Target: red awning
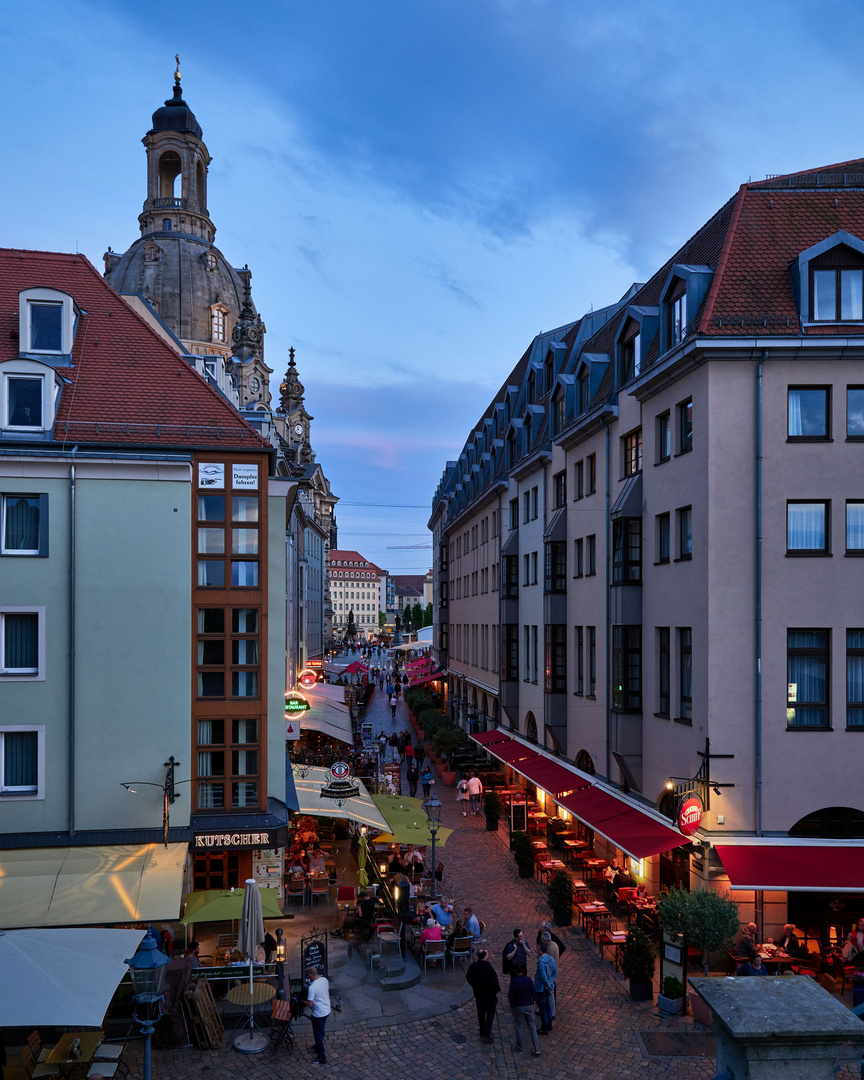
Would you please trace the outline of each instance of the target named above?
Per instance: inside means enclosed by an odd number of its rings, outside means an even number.
[[[591,787],[562,798],[559,803],[575,816],[633,857],[640,859],[687,844],[690,838],[684,836],[677,830],[658,821],[648,813],[610,793]]]
[[[589,786],[589,782],[572,771],[539,755],[535,758],[529,758],[524,761],[518,761],[512,766],[518,771],[524,775],[533,783],[554,796],[558,796],[561,792],[571,792]],[[490,752],[495,753],[494,749]]]
[[[717,845],[716,850],[730,879],[732,890],[787,891],[820,891],[864,893],[864,848],[849,846],[743,845]]]
[[[508,744],[496,744],[490,748],[490,752],[501,760],[508,764],[514,764],[527,758],[535,758],[539,756],[535,751],[526,748],[512,739]]]
[[[424,685],[442,678],[442,672],[436,672],[436,673],[418,676],[418,677],[409,679],[409,687]]]
[[[494,743],[512,743],[514,740],[504,732],[498,729],[471,734],[470,738],[474,741],[483,746],[487,746]]]

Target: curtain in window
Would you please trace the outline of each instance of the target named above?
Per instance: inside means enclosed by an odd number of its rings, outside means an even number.
[[[788,436],[792,437],[803,435],[801,403],[801,392],[798,390],[789,390],[788,395]]]
[[[847,517],[846,522],[846,544],[847,550],[864,550],[864,503],[847,503],[846,512]]]
[[[824,503],[790,503],[787,507],[788,550],[824,550],[826,546],[825,524],[826,508]]]
[[[827,655],[801,655],[789,654],[787,662],[787,682],[791,684],[790,701],[795,701],[795,706],[789,708],[789,722],[794,725],[823,725],[827,723]],[[816,631],[788,631],[788,649],[825,649],[827,645],[826,634]]]
[[[36,790],[38,781],[38,736],[36,732],[6,732],[3,736],[4,765],[3,788],[29,789]]]
[[[3,667],[7,670],[21,670],[38,671],[38,615],[34,613],[19,614],[15,613],[8,613],[3,617],[4,659]]]
[[[198,775],[204,777],[213,775],[212,768],[211,754],[207,751],[198,753]]]
[[[224,783],[202,783],[198,785],[198,803],[199,809],[218,808],[224,807]]]
[[[237,697],[258,697],[258,675],[257,671],[232,672],[232,696]]]
[[[864,630],[858,630],[847,630],[847,650],[863,650],[859,653],[847,653],[846,668],[847,727],[864,727]]]
[[[6,551],[37,551],[39,546],[39,500],[35,498],[7,496],[5,500],[5,530],[3,542]]]

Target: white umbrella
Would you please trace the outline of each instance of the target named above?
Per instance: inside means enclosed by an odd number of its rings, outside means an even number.
[[[146,933],[141,930],[88,929],[50,929],[14,930],[0,933],[0,1023],[4,1027],[101,1027],[105,1013],[119,983],[128,969],[124,957],[132,956]]]
[[[262,911],[262,903],[259,889],[254,879],[247,879],[238,929],[238,938],[237,947],[249,960],[249,993],[250,997],[249,1030],[248,1040],[241,1036],[235,1041],[235,1047],[246,1052],[257,1052],[267,1046],[269,1041],[264,1035],[256,1031],[254,1021],[253,984],[253,965],[257,955],[257,950],[265,935]]]

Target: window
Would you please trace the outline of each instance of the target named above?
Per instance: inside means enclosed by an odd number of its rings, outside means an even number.
[[[584,494],[584,464],[581,460],[574,464],[574,501],[582,500]],[[862,402],[862,434],[864,434],[864,402]]]
[[[523,523],[527,523],[530,519],[531,515],[531,496],[529,491],[523,492]]]
[[[848,438],[853,439],[864,438],[864,387],[848,386],[847,391],[846,429]]]
[[[679,434],[679,453],[683,454],[692,450],[692,399],[677,405]]]
[[[670,413],[666,412],[657,417],[657,463],[669,460],[671,456],[671,426]]]
[[[592,454],[587,457],[587,489],[586,494],[590,495],[596,493],[596,454]]]
[[[624,437],[622,441],[623,459],[623,475],[626,477],[634,475],[640,472],[642,468],[642,432],[640,428]]]
[[[31,288],[19,293],[19,346],[21,355],[42,354],[69,354],[72,350],[76,312],[72,297],[55,289],[47,288]]]
[[[828,387],[790,387],[788,388],[787,435],[790,440],[823,440],[829,438],[829,414],[830,392]]]
[[[528,586],[530,583],[530,557],[527,552],[523,557],[523,586]]]
[[[574,577],[578,578],[583,576],[583,566],[584,544],[584,540],[580,538],[574,541]]]
[[[4,426],[11,429],[32,430],[44,430],[43,415],[43,398],[44,378],[40,376],[32,376],[8,374],[5,378],[5,409]]]
[[[641,582],[641,520],[637,518],[631,519],[616,519],[613,523],[613,585],[632,584]]]
[[[566,626],[562,624],[546,625],[544,633],[545,641],[544,690],[547,693],[566,693]]]
[[[0,796],[29,796],[44,797],[44,726],[31,727],[14,725],[0,727]]]
[[[51,303],[31,301],[29,305],[30,327],[30,347],[27,352],[43,352],[58,353],[62,352],[62,322],[63,308],[61,303]]]
[[[532,666],[531,677],[531,681],[536,684],[538,679],[539,643],[538,627],[534,624],[531,628],[531,660]]]
[[[679,560],[686,560],[692,558],[692,507],[685,507],[677,510],[678,528]]]
[[[534,486],[531,490],[531,516],[532,520],[537,519],[538,515],[538,487]]]
[[[617,711],[629,712],[641,710],[641,626],[612,626],[612,708]]]
[[[575,655],[576,685],[575,694],[580,696],[584,694],[584,628],[580,626],[575,628],[576,656]]]
[[[847,554],[854,553],[864,553],[864,502],[856,501],[857,502],[847,501],[846,506],[846,548]]]
[[[0,554],[5,555],[36,556],[48,556],[48,494],[7,494],[0,496]]]
[[[679,719],[686,721],[692,721],[692,628],[678,628],[679,657]]]
[[[587,626],[588,644],[588,697],[596,698],[596,626]]]
[[[212,340],[218,342],[224,342],[226,339],[226,314],[225,309],[218,307],[214,307],[211,311],[211,332]]]
[[[825,501],[811,502],[787,501],[787,553],[820,554],[828,554],[828,523],[829,519],[828,512],[829,503]]]
[[[825,629],[789,629],[787,635],[787,728],[829,728],[829,644],[830,632]]]
[[[518,556],[514,555],[503,556],[502,576],[502,595],[504,599],[513,599],[518,597]]]
[[[501,649],[501,679],[507,681],[514,681],[518,679],[518,624],[502,624]]]
[[[657,530],[657,559],[658,563],[668,563],[670,559],[670,513],[665,513],[656,516]]]
[[[658,662],[658,714],[668,718],[670,714],[670,631],[668,627],[657,627]]]
[[[524,661],[524,681],[529,682],[531,678],[530,647],[531,640],[530,637],[530,626],[526,624],[523,627],[523,641],[524,645],[523,649]]]
[[[586,538],[587,550],[587,557],[586,576],[591,576],[596,574],[596,535],[592,534]]]
[[[531,584],[535,586],[538,582],[538,552],[531,552]]]
[[[559,436],[565,427],[566,417],[565,397],[564,394],[560,394],[554,401],[553,406],[553,433]]]
[[[578,411],[580,415],[588,411],[590,401],[589,378],[588,370],[584,370],[580,375],[578,381]]]
[[[672,348],[683,341],[686,333],[686,284],[684,280],[678,279],[671,288],[667,299],[667,348]]]
[[[626,340],[622,342],[620,347],[621,363],[621,384],[623,385],[640,374],[641,362],[641,336],[638,330]]]
[[[6,681],[26,680],[31,681],[44,681],[45,676],[44,649],[44,608],[7,607],[0,609],[0,675]]]
[[[552,541],[545,544],[545,569],[544,592],[549,593],[565,593],[567,588],[566,577],[566,541]]]
[[[811,273],[811,309],[813,321],[861,321],[864,317],[864,269],[851,268],[812,268]]]
[[[864,629],[849,629],[846,633],[846,695],[847,699],[846,718],[846,728],[864,729]]]
[[[555,507],[560,508],[566,506],[566,472],[562,471],[553,476],[554,489]]]

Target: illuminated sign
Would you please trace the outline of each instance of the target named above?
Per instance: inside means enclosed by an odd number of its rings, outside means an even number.
[[[681,832],[687,836],[693,835],[701,824],[703,813],[703,806],[701,800],[695,796],[683,801],[678,813],[678,825]]]
[[[298,681],[300,685],[307,689],[314,687],[316,685],[318,677],[316,671],[310,668],[305,668],[298,674]]]
[[[285,707],[285,714],[295,714],[307,711],[310,707],[309,703],[303,696],[295,692],[293,692],[286,696]]]
[[[256,832],[249,831],[218,834],[196,834],[194,841],[195,848],[221,849],[234,848],[254,848],[275,846],[275,837],[271,840],[271,831],[263,830]]]
[[[344,762],[336,762],[331,766],[330,771],[331,774],[335,780],[344,780],[349,776],[350,770],[350,766]]]
[[[307,667],[320,670],[323,669],[323,660],[319,659],[311,659],[307,661]]]

